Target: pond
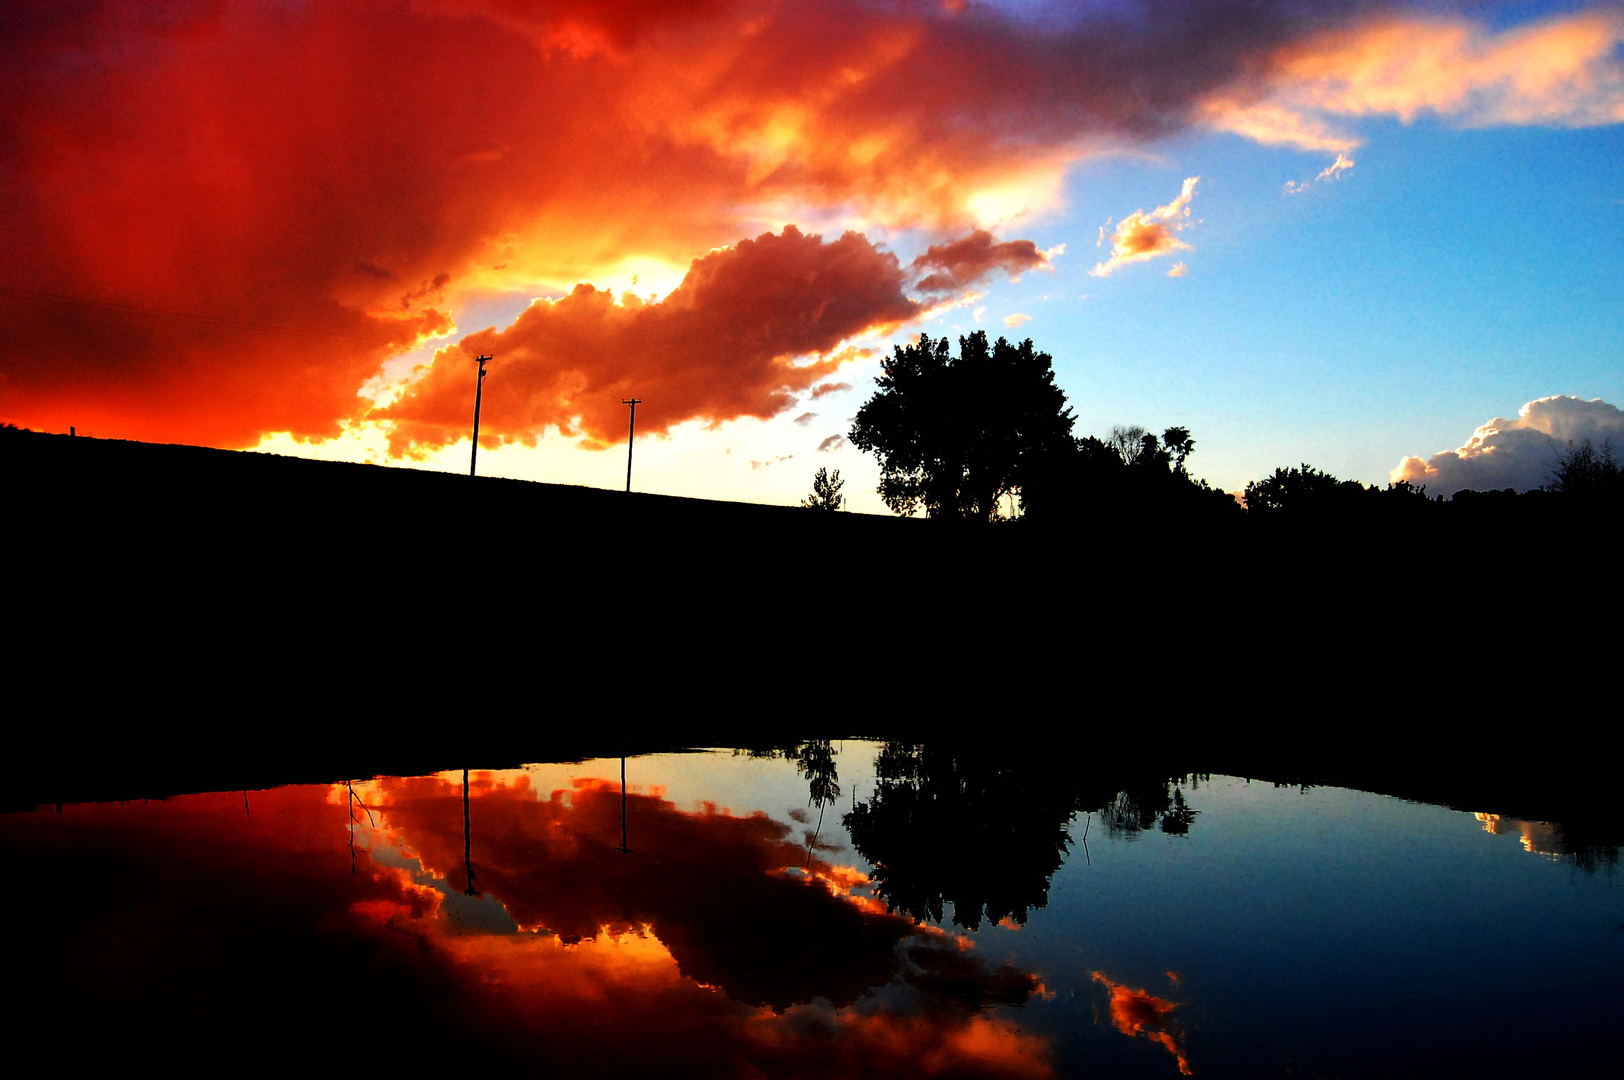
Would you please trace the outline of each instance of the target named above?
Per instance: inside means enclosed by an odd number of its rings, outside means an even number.
[[[1224,776],[1126,776],[902,745],[847,742],[637,757],[57,807],[0,815],[0,840],[15,878],[8,903],[13,1034],[52,1048],[58,1068],[114,1067],[141,1062],[253,1072],[394,1065],[517,1069],[528,1076],[1219,1077],[1509,1076],[1612,1073],[1624,974],[1624,898],[1614,861],[1565,855],[1559,829],[1338,788],[1281,787]]]

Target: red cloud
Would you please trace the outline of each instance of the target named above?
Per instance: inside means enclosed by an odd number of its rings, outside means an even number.
[[[923,292],[945,292],[971,285],[997,269],[1002,269],[1012,277],[1017,277],[1026,270],[1050,266],[1047,258],[1029,239],[995,243],[992,234],[985,230],[977,230],[958,240],[930,247],[925,254],[916,258],[912,265],[916,271],[935,270],[916,283],[915,288]]]
[[[1095,19],[1039,28],[981,6],[696,0],[681,3],[494,0],[184,3],[8,4],[0,37],[0,226],[9,241],[0,295],[0,415],[31,427],[248,446],[269,430],[319,438],[368,413],[357,391],[392,355],[446,329],[471,293],[546,292],[603,276],[631,255],[679,266],[792,206],[856,208],[887,225],[963,229],[987,193],[1040,203],[1084,144],[1148,138],[1180,128],[1258,58],[1336,19],[1254,4],[1166,5],[1141,22]],[[862,273],[850,298],[830,288],[767,288],[769,342],[735,326],[697,369],[687,324],[720,319],[722,285],[700,276],[684,287],[709,293],[690,316],[615,311],[596,293],[579,293],[508,330],[502,342],[572,346],[505,404],[491,382],[495,438],[531,438],[537,424],[574,424],[598,440],[621,427],[585,396],[636,382],[657,428],[691,417],[759,416],[804,382],[785,356],[835,347],[838,328],[907,316]],[[406,443],[449,438],[449,384],[465,382],[466,365],[452,363],[396,409]],[[595,351],[608,337],[655,348],[653,360]],[[928,268],[952,281],[980,271],[971,257]],[[1007,269],[1032,257],[988,242],[985,254]],[[655,326],[682,344],[665,347],[650,337]]]
[[[854,232],[827,244],[790,226],[696,260],[681,285],[660,303],[645,303],[628,294],[617,305],[608,293],[583,284],[559,301],[534,303],[506,331],[483,330],[440,352],[429,374],[383,414],[396,422],[392,435],[396,448],[446,445],[467,432],[472,364],[457,362],[478,352],[495,355],[485,392],[481,435],[493,442],[530,441],[548,425],[603,445],[625,436],[625,397],[641,398],[640,431],[656,433],[695,416],[715,421],[743,415],[767,417],[794,404],[793,394],[819,381],[839,364],[838,356],[797,363],[798,356],[833,353],[843,340],[868,330],[893,328],[917,316],[920,306],[903,295],[899,262]]]

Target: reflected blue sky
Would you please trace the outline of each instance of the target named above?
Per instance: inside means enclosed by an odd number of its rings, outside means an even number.
[[[1038,967],[1053,999],[1028,1005],[1028,1022],[1045,1031],[1091,1033],[1059,1041],[1061,1075],[1174,1076],[1162,1050],[1102,1036],[1096,971],[1178,1001],[1195,1076],[1282,1075],[1289,1064],[1306,1075],[1537,1075],[1577,1050],[1555,1033],[1611,1031],[1623,987],[1624,895],[1612,874],[1578,871],[1571,863],[1526,852],[1515,835],[1490,836],[1473,815],[1355,791],[1285,788],[1216,776],[1185,793],[1201,816],[1186,837],[1146,831],[1127,841],[1090,827],[1087,859],[1079,846],[1054,880],[1049,905],[1017,933],[997,928],[982,935],[981,948]]]

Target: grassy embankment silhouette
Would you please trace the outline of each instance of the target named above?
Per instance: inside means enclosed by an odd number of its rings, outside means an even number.
[[[1179,749],[1182,768],[1326,781],[1353,770],[1403,768],[1388,790],[1435,770],[1555,779],[1617,749],[1612,733],[1581,737],[1565,717],[1611,653],[1592,594],[1608,558],[1583,524],[1437,513],[1416,519],[1186,522],[1173,515],[1073,515],[1066,530],[984,527],[718,502],[205,449],[11,431],[0,436],[11,575],[13,700],[21,705],[16,759],[99,761],[104,772],[168,761],[281,767],[324,759],[317,771],[350,776],[412,763],[521,760],[542,745],[630,753],[679,744],[746,745],[766,731],[859,731],[912,738],[1000,741],[1032,753],[1134,754]]]

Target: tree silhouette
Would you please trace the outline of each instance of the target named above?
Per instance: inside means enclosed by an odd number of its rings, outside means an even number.
[[[1549,490],[1567,495],[1589,499],[1624,493],[1624,468],[1619,461],[1611,440],[1604,440],[1599,450],[1590,439],[1585,439],[1560,454],[1549,485]]]
[[[1407,514],[1431,504],[1423,489],[1405,481],[1390,483],[1385,489],[1375,485],[1367,486],[1355,480],[1343,480],[1304,463],[1298,469],[1277,468],[1271,476],[1248,484],[1243,495],[1248,512],[1263,515],[1277,515],[1281,512],[1302,516],[1339,516],[1356,515],[1372,519],[1377,515]]]
[[[826,468],[819,467],[815,475],[812,493],[801,501],[801,505],[808,508],[831,511],[838,511],[844,508],[845,496],[840,492],[844,484],[837,469],[831,475]]]
[[[1175,426],[1166,429],[1163,434],[1162,441],[1170,457],[1170,467],[1174,473],[1182,477],[1187,477],[1185,462],[1194,449],[1195,443],[1187,428]]]
[[[1002,338],[990,346],[983,331],[959,339],[959,356],[950,356],[948,339],[921,338],[917,345],[897,346],[876,380],[879,389],[858,412],[849,436],[854,445],[879,457],[882,473],[879,495],[896,514],[910,515],[922,506],[930,517],[988,521],[996,515],[1000,498],[1020,490],[1034,462],[1071,442],[1072,415],[1063,392],[1055,384],[1050,355],[1036,351],[1030,338],[1017,347]]]
[[[1022,489],[1023,517],[1039,527],[1073,528],[1102,515],[1219,520],[1241,514],[1232,496],[1188,475],[1187,462],[1196,445],[1187,427],[1169,426],[1160,438],[1138,426],[1118,426],[1104,439],[1090,436],[1074,440],[1036,460]]]
[[[1278,468],[1270,477],[1247,484],[1244,495],[1246,507],[1251,513],[1268,513],[1286,510],[1324,510],[1365,494],[1365,486],[1355,481],[1344,481],[1304,463],[1298,468],[1288,469]]]
[[[1140,462],[1147,453],[1154,456],[1157,446],[1156,436],[1147,433],[1142,427],[1136,425],[1126,427],[1119,425],[1113,427],[1105,443],[1117,453],[1124,465],[1132,466]]]
[[[1165,473],[1185,479],[1189,477],[1184,463],[1194,449],[1195,444],[1187,428],[1175,426],[1166,428],[1159,442],[1157,436],[1136,425],[1130,427],[1114,426],[1105,444],[1120,457],[1123,465],[1146,472]]]

